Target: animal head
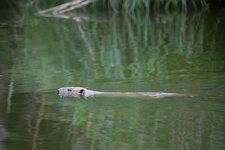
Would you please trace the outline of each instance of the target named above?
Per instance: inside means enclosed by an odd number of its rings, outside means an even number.
[[[60,88],[57,90],[57,94],[62,97],[85,97],[85,93],[87,89],[88,91],[88,88],[76,87],[62,87],[64,88]]]

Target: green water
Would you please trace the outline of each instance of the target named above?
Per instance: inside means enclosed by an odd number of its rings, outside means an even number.
[[[1,19],[0,36],[0,149],[7,150],[83,150],[88,149],[95,150],[99,149],[106,150],[139,150],[143,149],[162,150],[225,150],[225,144],[225,23],[224,10],[208,12],[198,12],[194,14],[171,13],[146,16],[139,14],[133,16],[111,15],[107,16],[90,14],[91,21],[83,21],[79,23],[72,20],[56,18],[47,18],[33,15],[26,13],[20,18],[9,16]],[[81,86],[100,91],[159,92],[166,92],[185,93],[195,95],[194,97],[142,98],[116,97],[94,97],[85,99],[67,98],[60,99],[56,94],[57,88],[65,86]],[[1,12],[1,16],[8,14]]]

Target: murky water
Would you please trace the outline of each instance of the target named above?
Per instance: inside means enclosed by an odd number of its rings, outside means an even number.
[[[151,149],[155,150],[162,149],[180,150],[184,149],[219,150],[225,149],[225,22],[224,11],[202,12],[190,15],[176,13],[156,15],[151,17],[140,15],[123,17],[118,15],[102,18],[91,16],[90,20],[78,23],[72,20],[32,16],[25,14],[22,21],[16,24],[11,20],[1,20],[2,25],[0,29],[0,149],[7,150],[19,149],[23,150],[92,149],[110,149],[114,150],[129,149]],[[185,93],[197,95],[193,97],[171,97],[155,99],[154,98],[96,97],[84,99],[60,98],[56,95],[57,88],[66,86],[81,86],[100,91],[166,92]]]

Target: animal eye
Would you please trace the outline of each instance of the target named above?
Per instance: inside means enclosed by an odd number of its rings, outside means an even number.
[[[72,90],[73,89],[68,89],[68,92],[71,92]]]
[[[82,89],[78,92],[81,93],[85,92],[84,91],[84,89]]]

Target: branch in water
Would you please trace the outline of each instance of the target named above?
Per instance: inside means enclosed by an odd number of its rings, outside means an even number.
[[[60,14],[71,11],[75,9],[80,8],[89,4],[95,1],[96,0],[76,0],[74,1],[62,4],[58,6],[53,7],[45,10],[39,11],[38,14],[45,14],[49,13],[56,14]]]
[[[95,1],[96,0],[89,0],[85,1],[81,3],[70,7],[71,8],[65,9],[59,12],[61,14],[66,12],[71,11],[75,9],[80,8],[89,4]]]

